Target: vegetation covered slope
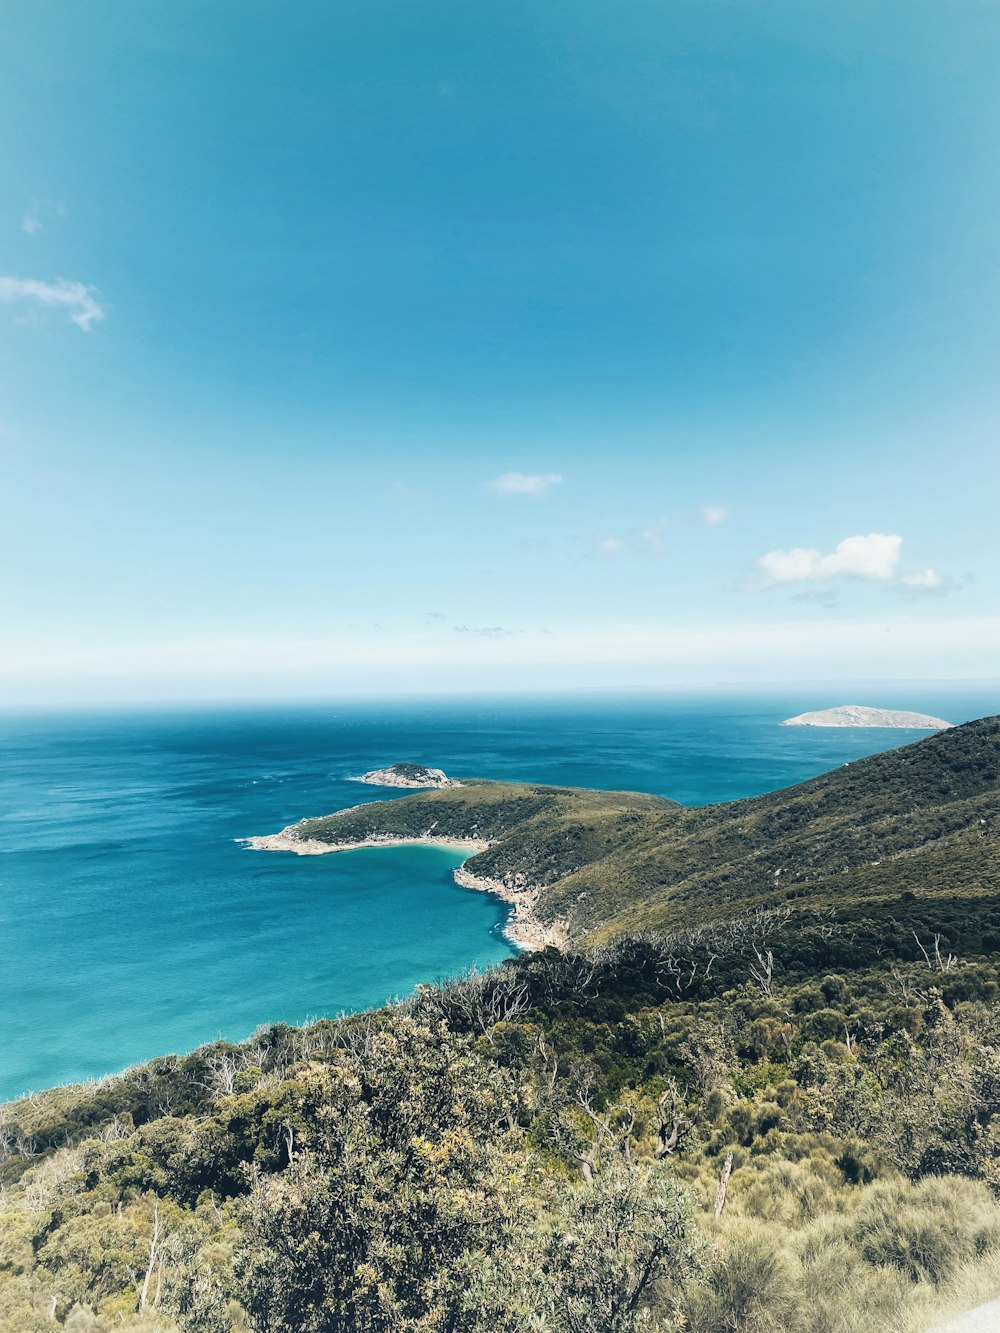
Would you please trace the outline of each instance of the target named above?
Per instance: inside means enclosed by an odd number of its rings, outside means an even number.
[[[996,879],[975,849],[991,845],[997,776],[997,723],[990,720],[757,800],[692,812],[648,797],[493,784],[369,805],[308,826],[338,841],[379,833],[472,835],[494,841],[480,871],[543,878],[594,935],[638,918],[643,930],[591,948],[528,954],[486,974],[428,987],[393,1007],[298,1029],[271,1026],[239,1046],[218,1043],[183,1057],[169,1056],[91,1086],[57,1089],[0,1108],[0,1333],[140,1333],[871,1333],[913,1333],[1000,1290],[1000,938],[973,926],[993,909]],[[683,930],[648,930],[641,903],[656,911],[691,912]],[[872,859],[906,868],[906,879],[865,891]],[[589,873],[605,900],[593,919],[573,880]]]
[[[997,963],[881,957],[850,968],[858,943],[822,916],[795,922],[758,912],[721,929],[652,940],[627,940],[589,954],[536,953],[381,1011],[300,1029],[268,1028],[240,1047],[219,1043],[183,1058],[166,1058],[90,1088],[57,1090],[4,1108],[0,1210],[0,1328],[3,1332],[138,1333],[343,1333],[724,1333],[918,1333],[947,1310],[971,1305],[1000,1290],[1000,1032]]]
[[[866,758],[789,789],[723,805],[689,809],[648,795],[476,781],[455,789],[370,804],[294,826],[299,836],[332,842],[384,836],[446,836],[487,839],[493,844],[466,864],[473,874],[511,886],[542,885],[537,914],[545,921],[563,918],[575,940],[591,944],[624,932],[673,930],[726,919],[755,905],[837,910],[843,920],[855,915],[891,919],[898,898],[913,895],[929,906],[928,920],[935,918],[934,900],[946,899],[949,931],[959,946],[968,947],[984,937],[1000,940],[1000,718],[990,718],[957,727],[898,750]]]

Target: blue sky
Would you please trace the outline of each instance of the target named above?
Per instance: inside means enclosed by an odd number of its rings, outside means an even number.
[[[994,3],[637,2],[401,3],[7,0],[0,10],[0,445],[4,458],[0,519],[0,697],[15,703],[584,686],[659,686],[801,679],[994,677],[999,646],[998,432],[1000,11]]]

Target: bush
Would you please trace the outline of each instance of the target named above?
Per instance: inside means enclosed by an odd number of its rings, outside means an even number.
[[[681,1310],[692,1333],[724,1333],[727,1329],[740,1333],[792,1333],[803,1326],[799,1321],[801,1311],[797,1297],[796,1266],[779,1239],[763,1224],[748,1220],[741,1220],[726,1232],[710,1262],[706,1283],[688,1283],[681,1300]]]
[[[657,1281],[681,1282],[690,1275],[696,1262],[697,1248],[689,1201],[666,1168],[634,1168],[620,1158],[611,1158],[591,1184],[571,1191],[559,1204],[558,1218],[542,1250],[542,1292],[555,1329],[583,1333],[631,1333],[640,1326],[645,1306]]]
[[[836,1206],[834,1190],[828,1180],[813,1165],[778,1159],[768,1161],[750,1177],[750,1167],[745,1168],[735,1183],[731,1206],[742,1214],[768,1221],[780,1222],[788,1227],[799,1226]]]
[[[981,1257],[1000,1247],[1000,1216],[986,1188],[960,1177],[929,1178],[909,1188],[898,1182],[878,1182],[870,1188],[855,1216],[852,1239],[866,1261],[873,1266],[896,1268],[913,1282],[927,1280],[937,1285],[950,1278],[962,1262]]]

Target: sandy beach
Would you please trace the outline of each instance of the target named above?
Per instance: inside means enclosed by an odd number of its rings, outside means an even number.
[[[340,843],[334,843],[297,836],[293,826],[276,834],[253,836],[236,840],[250,850],[289,852],[299,855],[319,855],[360,850],[377,847],[419,845],[427,845],[474,855],[487,849],[489,844],[483,840],[418,836],[402,837],[376,835],[369,838]]]

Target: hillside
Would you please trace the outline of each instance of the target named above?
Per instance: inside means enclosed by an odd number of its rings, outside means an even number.
[[[492,844],[468,862],[482,874],[542,882],[539,909],[570,916],[576,938],[602,941],[596,949],[532,952],[487,973],[426,986],[395,1006],[296,1029],[274,1024],[239,1045],[218,1042],[185,1056],[168,1056],[89,1086],[59,1088],[0,1107],[0,1333],[347,1333],[721,1333],[917,1333],[1000,1292],[1000,962],[994,813],[1000,769],[1000,721],[990,718],[761,798],[691,811],[651,796],[484,782],[369,804],[293,827],[298,836],[348,845],[372,837],[448,836]],[[651,927],[674,919],[684,928],[667,935]]]
[[[434,836],[486,840],[491,845],[465,863],[470,874],[515,888],[533,884],[542,888],[535,909],[542,922],[564,919],[574,942],[592,944],[623,933],[685,929],[722,920],[759,906],[836,910],[841,918],[882,918],[913,914],[921,904],[930,927],[948,917],[950,933],[961,948],[1000,930],[1000,844],[997,799],[1000,794],[1000,717],[959,726],[900,749],[866,758],[796,786],[756,798],[701,808],[686,808],[649,795],[467,780],[459,788],[418,794],[301,822],[288,831],[302,838],[337,844],[381,837]]]

